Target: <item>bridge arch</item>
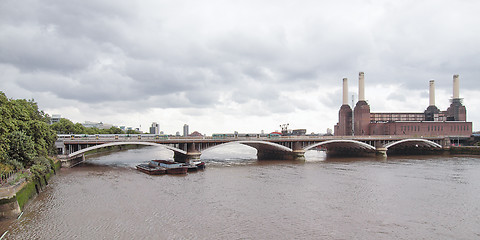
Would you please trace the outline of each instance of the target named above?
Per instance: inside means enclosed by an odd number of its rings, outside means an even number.
[[[204,152],[224,146],[229,145],[235,144],[239,144],[251,147],[257,149],[257,160],[267,160],[294,159],[298,159],[303,157],[303,153],[297,153],[290,148],[277,143],[265,141],[255,140],[239,140],[237,141],[232,141],[220,143],[203,149],[202,152]]]
[[[389,143],[390,144],[385,145],[385,147],[387,150],[392,147],[394,147],[400,145],[411,145],[427,147],[440,148],[442,148],[443,147],[439,144],[429,140],[423,139],[405,139],[401,140]]]
[[[376,151],[375,147],[366,143],[354,140],[336,139],[338,140],[328,140],[326,141],[313,144],[306,147],[303,149],[306,151],[319,146],[326,146],[328,150],[328,148],[329,144],[331,146],[347,148],[349,147],[352,148],[359,148],[368,151]]]
[[[202,152],[203,152],[215,149],[220,147],[229,145],[238,144],[245,145],[254,148],[258,150],[263,150],[267,149],[268,150],[279,151],[288,152],[292,152],[292,149],[291,149],[287,147],[276,143],[264,141],[248,140],[240,140],[238,141],[233,141],[222,143],[203,149]]]
[[[173,147],[157,143],[149,142],[109,142],[111,143],[106,143],[93,146],[79,150],[69,154],[68,156],[69,158],[76,157],[80,156],[89,151],[102,148],[113,146],[130,145],[137,145],[156,146],[160,146],[173,151],[176,153],[179,153],[185,155],[187,154],[187,152],[183,150]]]

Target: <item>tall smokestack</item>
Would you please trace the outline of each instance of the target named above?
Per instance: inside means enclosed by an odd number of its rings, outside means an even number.
[[[455,74],[457,75],[453,75],[453,99],[457,99],[461,98],[459,96],[459,75]]]
[[[359,101],[365,101],[364,83],[364,72],[359,72],[359,94],[358,92]]]
[[[348,80],[347,78],[343,78],[343,105],[348,105]]]
[[[429,106],[435,106],[435,85],[434,80],[430,80],[429,85]]]

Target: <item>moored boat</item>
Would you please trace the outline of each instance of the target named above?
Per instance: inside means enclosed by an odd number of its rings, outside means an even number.
[[[137,170],[138,170],[145,173],[152,175],[159,175],[167,173],[165,168],[158,166],[152,166],[148,164],[140,164],[136,166]]]
[[[188,172],[191,172],[199,170],[203,170],[205,167],[205,162],[201,162],[200,161],[196,162],[192,162],[189,164],[188,165],[186,164],[184,165],[188,168]]]
[[[189,168],[185,166],[181,163],[165,160],[151,160],[149,164],[150,165],[158,166],[166,169],[166,173],[169,174],[183,174],[187,173],[188,169]]]
[[[198,170],[198,167],[196,165],[192,164],[188,164],[183,165],[188,169],[188,172],[193,172]]]
[[[194,164],[197,168],[198,169],[202,170],[205,169],[205,162],[201,161],[202,162],[192,162],[192,164]]]

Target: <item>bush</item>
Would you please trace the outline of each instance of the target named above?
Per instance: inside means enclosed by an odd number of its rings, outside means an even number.
[[[21,163],[24,167],[29,166],[33,163],[33,159],[36,155],[35,145],[31,137],[20,131],[15,131],[8,134],[9,148],[7,152],[8,156],[7,158],[11,160],[15,160]]]
[[[0,175],[4,175],[14,170],[14,168],[10,165],[2,163],[0,163]]]
[[[40,177],[46,174],[51,170],[53,165],[53,161],[52,160],[42,156],[34,159],[34,164],[30,167],[30,171],[37,177]]]
[[[33,164],[33,158],[38,155],[41,156],[47,156],[47,154],[55,154],[56,149],[54,144],[56,140],[56,134],[49,124],[50,120],[49,116],[42,111],[39,111],[37,103],[33,100],[17,99],[8,99],[6,95],[0,91],[0,164],[9,165],[15,169],[21,169],[24,167],[28,167]]]

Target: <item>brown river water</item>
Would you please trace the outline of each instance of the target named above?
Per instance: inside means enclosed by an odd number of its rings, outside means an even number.
[[[153,159],[172,158],[172,153],[160,147],[149,147],[118,152],[89,158],[85,163],[70,169],[61,169],[49,182],[44,191],[27,205],[20,219],[0,222],[1,235],[5,232],[4,239],[480,239],[480,157],[464,156],[424,156],[390,157],[386,160],[372,158],[326,159],[324,152],[308,151],[306,162],[276,161],[255,161],[255,150],[237,144],[219,148],[203,153],[202,158],[207,164],[206,170],[181,176],[150,176],[135,170],[134,165]]]

